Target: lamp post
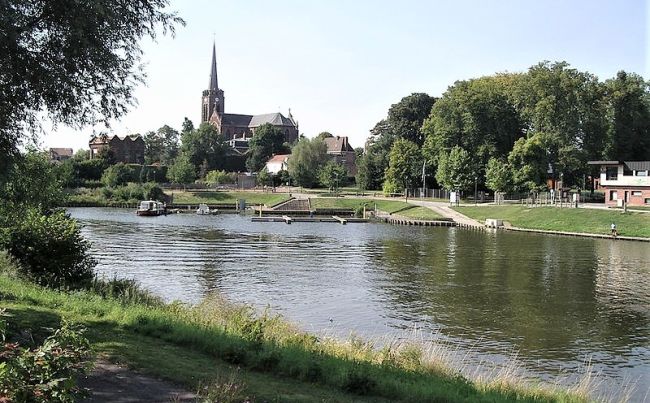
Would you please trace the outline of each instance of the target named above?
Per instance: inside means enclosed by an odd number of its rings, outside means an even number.
[[[425,195],[426,189],[426,176],[425,172],[426,166],[426,160],[424,160],[422,170],[422,179],[423,185],[421,198],[422,198],[426,197],[426,193]]]
[[[475,188],[474,197],[475,205],[477,205],[477,179],[478,179],[476,175],[475,176]]]

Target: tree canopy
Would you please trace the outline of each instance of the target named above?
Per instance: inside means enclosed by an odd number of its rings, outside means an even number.
[[[176,25],[185,23],[174,13],[165,11],[168,0],[140,0],[128,2],[113,0],[98,1],[66,0],[55,1],[43,0],[9,0],[0,2],[0,61],[0,151],[3,157],[15,155],[24,132],[36,132],[42,112],[54,123],[62,123],[77,127],[100,122],[106,123],[125,114],[133,102],[133,90],[145,77],[141,63],[140,39],[145,36],[156,38],[158,28],[173,34]]]
[[[288,171],[292,178],[296,181],[298,185],[305,187],[312,187],[318,183],[318,175],[320,168],[327,160],[327,146],[321,139],[317,138],[311,139],[303,138],[294,146],[291,156],[288,161]]]
[[[280,154],[288,152],[288,148],[284,144],[284,134],[280,129],[268,123],[266,123],[255,130],[255,132],[250,142],[249,156],[246,162],[247,169],[252,172],[258,172],[265,166],[267,161],[275,154]]]

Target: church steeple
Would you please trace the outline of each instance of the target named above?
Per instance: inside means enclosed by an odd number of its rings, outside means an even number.
[[[205,122],[210,121],[214,113],[218,115],[223,115],[225,109],[224,104],[225,102],[223,90],[219,89],[218,82],[216,56],[216,46],[213,41],[212,57],[211,64],[210,80],[208,89],[204,90],[202,96],[202,101],[201,122]]]
[[[216,61],[216,49],[214,41],[213,43],[212,57],[211,68],[210,81],[209,86],[209,90],[216,91],[218,90],[217,66]]]

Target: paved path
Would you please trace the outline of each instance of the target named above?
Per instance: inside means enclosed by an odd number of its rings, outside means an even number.
[[[107,403],[111,402],[122,403],[151,402],[194,402],[198,399],[196,395],[167,382],[153,378],[105,361],[99,360],[89,375],[79,380],[79,387],[90,389],[90,396],[79,401],[83,403]]]
[[[440,202],[424,201],[416,199],[409,199],[408,203],[415,205],[424,207],[428,208],[445,217],[453,219],[456,222],[462,225],[473,226],[477,226],[481,227],[484,225],[479,222],[464,215],[451,208],[448,203],[444,202]]]

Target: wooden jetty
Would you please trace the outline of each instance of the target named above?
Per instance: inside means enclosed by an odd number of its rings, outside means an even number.
[[[345,224],[350,223],[364,223],[368,222],[368,219],[356,218],[343,218],[336,216],[325,217],[325,216],[302,217],[290,216],[260,216],[252,217],[250,221],[257,222],[283,222],[289,224],[299,222],[303,222],[314,223],[321,222]]]

